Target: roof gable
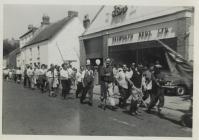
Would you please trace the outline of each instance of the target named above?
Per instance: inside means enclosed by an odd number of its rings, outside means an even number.
[[[69,23],[73,18],[74,17],[67,17],[63,19],[49,25],[43,29],[39,30],[39,28],[37,33],[35,33],[35,35],[24,47],[38,43],[43,41],[48,40],[50,39],[58,33],[64,26],[65,25]]]
[[[33,28],[25,33],[18,38],[22,38],[32,32],[34,32],[39,28],[34,28],[36,27]]]

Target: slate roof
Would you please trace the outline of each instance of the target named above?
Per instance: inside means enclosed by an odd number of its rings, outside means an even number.
[[[38,29],[37,33],[35,33],[35,36],[25,45],[23,46],[25,47],[38,43],[42,42],[43,41],[48,40],[50,39],[58,33],[64,26],[65,25],[69,23],[74,17],[67,17],[54,23],[52,23],[46,27],[43,28],[45,29]]]
[[[19,47],[15,49],[8,54],[8,56],[15,54],[13,55],[15,55],[19,53],[20,53],[20,48]]]
[[[38,28],[35,27],[25,33],[18,38],[21,38],[32,32],[36,31]]]

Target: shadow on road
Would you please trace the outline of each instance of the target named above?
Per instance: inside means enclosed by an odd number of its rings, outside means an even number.
[[[142,115],[131,115],[129,111],[125,110],[123,111],[122,112],[128,115],[130,115],[136,118],[136,119],[143,120],[145,119],[141,118]]]
[[[151,111],[150,114],[154,115],[160,118],[161,119],[167,120],[173,123],[181,126],[183,127],[187,126],[186,127],[192,128],[192,121],[191,117],[192,119],[192,113],[190,116],[190,112],[188,115],[186,110],[186,114],[182,116],[180,120],[177,120],[170,118],[163,114],[159,113],[155,111]]]

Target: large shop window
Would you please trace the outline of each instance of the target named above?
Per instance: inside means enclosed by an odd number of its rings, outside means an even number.
[[[102,56],[103,41],[102,37],[96,37],[98,38],[93,38],[85,41],[85,48],[86,54],[86,58],[91,58],[89,59],[94,58],[102,58],[103,54]]]
[[[158,60],[166,69],[168,67],[167,62],[165,56],[165,50],[163,46],[159,43],[156,41],[147,41],[143,42],[129,44],[116,46],[109,46],[109,57],[110,57],[115,61],[112,61],[116,64],[125,64],[129,65],[133,62],[138,63],[136,64],[140,63],[144,65],[146,65],[152,63],[156,63],[154,62]],[[163,42],[169,46],[174,50],[176,50],[177,46],[177,38],[172,38],[170,39],[166,39],[162,40]]]

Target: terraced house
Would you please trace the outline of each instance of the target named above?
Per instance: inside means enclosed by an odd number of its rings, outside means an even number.
[[[49,66],[51,64],[55,64],[60,65],[65,61],[71,61],[73,66],[75,67],[79,67],[79,58],[80,52],[79,43],[79,39],[78,37],[83,33],[84,29],[82,22],[79,20],[78,13],[74,11],[68,11],[68,16],[56,22],[52,23],[50,23],[50,17],[45,15],[42,18],[41,26],[37,28],[31,25],[28,26],[28,32],[24,33],[20,38],[20,53],[17,57],[18,62],[17,60],[17,65],[23,68],[26,64],[45,64]]]

